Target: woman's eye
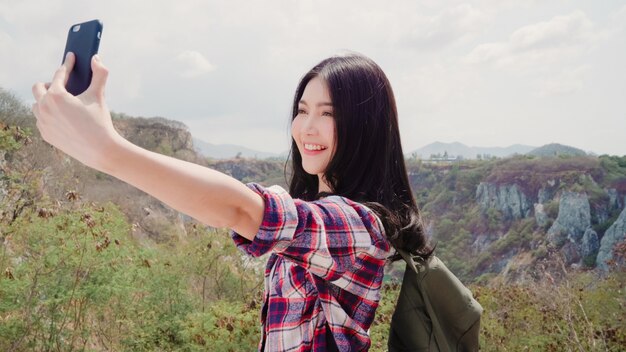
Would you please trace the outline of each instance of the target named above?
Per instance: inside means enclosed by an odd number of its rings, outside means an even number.
[[[300,114],[306,114],[306,111],[303,109],[298,109],[297,113]]]
[[[321,115],[326,116],[332,117],[333,115],[333,113],[331,112],[326,111],[328,112],[322,112],[324,113]]]

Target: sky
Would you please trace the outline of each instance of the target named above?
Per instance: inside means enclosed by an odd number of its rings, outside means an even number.
[[[0,87],[9,90],[26,103],[32,104],[31,87],[36,81],[49,81],[60,63],[68,29],[73,24],[97,18],[104,23],[99,55],[110,71],[106,92],[107,104],[112,111],[143,117],[161,116],[186,123],[193,136],[213,144],[237,144],[260,151],[280,153],[290,146],[289,125],[290,106],[298,80],[313,66],[326,57],[352,51],[366,55],[378,63],[386,73],[396,94],[404,152],[408,153],[433,142],[460,142],[472,147],[505,147],[515,144],[538,146],[557,142],[598,154],[626,155],[626,1],[510,0],[456,1],[452,0],[301,0],[181,0],[177,1],[141,0],[73,1],[61,0],[0,0]]]

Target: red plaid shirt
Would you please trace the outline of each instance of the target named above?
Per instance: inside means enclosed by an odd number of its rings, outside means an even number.
[[[340,351],[368,351],[370,344],[368,330],[372,322],[379,301],[385,263],[391,248],[385,236],[383,227],[377,216],[363,205],[338,196],[331,196],[315,201],[308,202],[293,198],[283,189],[277,186],[264,188],[256,184],[247,185],[263,197],[265,204],[263,221],[253,242],[233,232],[233,238],[237,246],[249,255],[259,256],[272,251],[265,270],[265,297],[261,317],[263,334],[259,347],[259,351],[325,351],[329,331]]]

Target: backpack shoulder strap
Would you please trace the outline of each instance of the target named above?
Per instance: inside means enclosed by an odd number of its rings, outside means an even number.
[[[432,331],[439,351],[449,351],[451,347],[447,345],[447,340],[441,328],[437,315],[434,311],[428,295],[423,287],[422,282],[428,274],[429,266],[435,264],[433,261],[439,261],[435,256],[428,258],[428,261],[424,261],[420,263],[417,263],[410,253],[401,249],[397,249],[406,263],[407,263],[407,267],[414,271],[417,275],[419,292],[425,305],[426,311],[431,320],[432,326]]]
[[[414,260],[410,254],[410,253],[402,249],[396,249],[400,254],[406,263],[407,263],[408,267],[412,269],[415,273],[419,275],[421,271],[417,267]]]

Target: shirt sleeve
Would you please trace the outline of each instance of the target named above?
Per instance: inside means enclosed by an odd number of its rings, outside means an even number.
[[[247,185],[261,196],[266,204],[262,223],[252,242],[234,232],[232,236],[237,246],[246,253],[252,256],[259,256],[271,251],[297,263],[312,273],[326,280],[333,281],[339,279],[348,271],[363,269],[377,265],[388,256],[390,247],[385,237],[383,227],[377,216],[367,207],[339,196],[332,196],[310,202],[294,199],[283,189],[278,186],[268,188],[252,183]]]

